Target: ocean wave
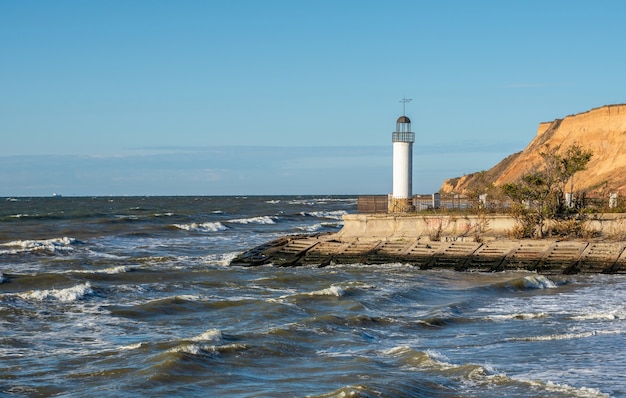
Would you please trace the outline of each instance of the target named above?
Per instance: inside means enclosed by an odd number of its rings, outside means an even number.
[[[440,314],[436,314],[423,319],[416,320],[416,323],[426,328],[437,328],[437,329],[457,324],[463,323],[467,323],[471,321],[470,319],[456,316],[443,312]]]
[[[157,217],[167,217],[174,216],[174,213],[172,212],[167,212],[163,213],[155,213],[154,216]]]
[[[329,287],[324,289],[323,289],[307,293],[305,294],[312,296],[333,296],[340,297],[345,295],[346,294],[343,288],[339,286],[333,285]]]
[[[244,344],[235,344],[220,345],[198,344],[192,343],[190,344],[185,344],[179,345],[168,350],[167,353],[186,354],[196,356],[209,355],[213,356],[221,354],[238,352],[248,348],[248,346]]]
[[[568,394],[568,396],[575,397],[585,398],[600,397],[610,397],[610,395],[604,393],[599,390],[593,388],[581,387],[579,388],[567,385],[568,384],[560,384],[549,381],[544,384],[544,389],[548,392],[555,392]]]
[[[0,254],[16,254],[28,252],[39,252],[62,253],[69,252],[74,250],[73,245],[82,243],[74,238],[64,237],[60,238],[56,238],[40,240],[19,240],[0,244],[0,246],[10,248],[7,250],[0,250]]]
[[[526,276],[522,279],[524,287],[531,288],[542,289],[551,288],[555,288],[557,287],[556,283],[551,280],[545,276],[541,275],[529,275],[531,276]]]
[[[327,296],[340,297],[345,295],[346,291],[340,286],[332,285],[330,287],[314,291],[283,295],[278,298],[281,303],[285,299],[293,299],[297,300],[301,299],[309,301],[311,296]]]
[[[491,366],[470,363],[464,364],[456,364],[450,363],[447,357],[435,350],[418,351],[406,346],[400,346],[384,351],[382,354],[397,358],[408,367],[422,372],[426,371],[458,379],[462,384],[474,386],[484,386],[488,388],[499,386],[510,388],[520,387],[524,390],[530,388],[535,391],[544,391],[551,394],[558,393],[573,397],[606,397],[610,396],[596,389],[583,387],[579,388],[563,384],[554,383],[550,381],[545,382],[537,380],[516,379],[505,374],[496,372]]]
[[[609,397],[610,395],[593,388],[581,387],[575,387],[564,384],[555,383],[550,381],[545,382],[537,380],[532,380],[518,379],[510,377],[503,373],[493,373],[493,369],[478,366],[474,369],[469,371],[465,376],[464,382],[471,385],[492,387],[499,386],[510,387],[519,386],[525,390],[529,388],[536,391],[543,391],[549,395],[558,394],[558,396],[564,395],[568,397],[591,398]]]
[[[232,260],[238,256],[242,252],[228,252],[230,253],[225,253],[211,254],[203,257],[203,261],[208,264],[215,265],[225,266],[229,266]]]
[[[93,291],[89,282],[64,289],[38,290],[18,294],[17,296],[25,300],[43,301],[52,300],[63,302],[73,302],[78,301],[89,295],[93,294]]]
[[[574,333],[567,333],[559,334],[545,335],[522,337],[513,337],[505,339],[508,341],[525,341],[529,342],[536,341],[550,341],[561,340],[574,339],[585,338],[597,335],[599,333],[596,331],[586,331],[588,332]]]
[[[358,198],[313,198],[309,199],[296,199],[286,202],[291,205],[306,205],[313,206],[321,204],[336,203],[341,203],[343,202],[357,205]]]
[[[0,270],[0,284],[4,283],[7,280],[3,273]]]
[[[543,275],[532,274],[506,281],[497,283],[493,286],[497,288],[510,289],[522,290],[531,289],[545,289],[556,288],[558,285],[547,277]]]
[[[323,226],[321,223],[317,223],[317,224],[302,226],[295,227],[297,228],[295,229],[301,230],[307,232],[315,232],[320,230],[324,227]]]
[[[316,217],[319,218],[330,219],[343,220],[343,216],[348,214],[347,211],[343,210],[338,210],[334,211],[323,211],[303,212],[299,213],[304,216]]]
[[[276,217],[264,216],[258,216],[260,217],[256,217],[228,220],[227,222],[231,223],[244,224],[273,224],[277,223],[274,221],[278,218]]]
[[[525,320],[541,318],[545,318],[549,316],[549,314],[545,312],[539,312],[537,313],[515,313],[499,315],[492,315],[487,317],[487,319],[492,320]]]
[[[221,331],[217,329],[209,329],[203,333],[194,337],[188,340],[195,342],[215,342],[213,343],[221,342],[223,338]]]
[[[169,353],[182,353],[194,355],[197,355],[201,353],[202,349],[199,345],[195,344],[183,344],[185,345],[180,345],[172,348],[167,351]]]
[[[595,320],[601,320],[608,321],[626,319],[626,312],[623,310],[615,310],[611,311],[604,311],[592,312],[584,314],[573,316],[569,318],[572,320],[580,321]]]
[[[140,342],[141,343],[138,343],[122,346],[118,348],[118,349],[122,351],[126,351],[133,350],[141,348],[145,344]]]
[[[332,223],[325,222],[321,223],[317,223],[312,225],[297,226],[296,229],[307,232],[316,232],[324,228],[339,228],[341,224],[337,223]]]
[[[141,319],[146,319],[154,317],[173,316],[180,316],[183,314],[199,311],[205,308],[206,304],[199,295],[178,295],[150,300],[142,303],[129,305],[112,305],[107,308],[113,315]]]
[[[63,272],[66,273],[73,273],[94,274],[112,274],[110,275],[124,273],[128,272],[132,270],[132,268],[127,266],[115,266],[101,269],[93,270],[74,270]]]
[[[133,221],[141,219],[139,218],[144,218],[143,216],[141,217],[137,215],[118,214],[113,216],[119,220],[131,220]]]
[[[287,202],[290,205],[304,205],[313,206],[317,204],[318,203],[313,200],[307,199],[294,199],[296,200],[291,200]]]
[[[217,232],[229,229],[220,222],[206,222],[204,223],[177,224],[173,224],[174,227],[184,230],[188,231],[199,232]]]
[[[446,356],[434,350],[418,351],[408,346],[397,346],[382,352],[385,355],[399,358],[405,365],[421,368],[435,368],[439,370],[445,370],[459,366],[448,363]]]

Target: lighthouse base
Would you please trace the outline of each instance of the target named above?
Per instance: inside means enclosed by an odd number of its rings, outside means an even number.
[[[416,210],[413,204],[412,198],[396,198],[390,197],[388,205],[388,213],[404,213],[413,212]]]

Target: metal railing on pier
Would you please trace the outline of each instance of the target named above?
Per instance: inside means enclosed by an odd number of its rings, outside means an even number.
[[[369,195],[367,196],[358,196],[357,209],[357,213],[387,213],[388,211],[389,195]]]
[[[508,199],[492,199],[483,194],[477,198],[471,198],[464,195],[454,194],[443,195],[437,194],[430,195],[415,195],[413,198],[413,204],[416,212],[432,210],[453,211],[477,211],[479,210],[497,214],[510,212],[513,202]],[[585,209],[594,212],[621,212],[626,211],[626,201],[614,194],[598,197],[584,197],[575,203],[574,209]],[[387,213],[389,209],[390,195],[368,195],[366,196],[359,196],[357,209],[358,213]]]

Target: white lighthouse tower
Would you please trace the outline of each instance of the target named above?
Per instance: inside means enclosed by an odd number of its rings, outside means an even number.
[[[412,148],[415,140],[415,135],[411,130],[411,122],[409,118],[404,115],[405,105],[410,99],[403,98],[403,115],[397,119],[396,126],[396,131],[392,133],[393,151],[393,187],[392,194],[389,201],[389,213],[402,213],[412,211],[415,209],[412,202],[412,166],[413,152]]]

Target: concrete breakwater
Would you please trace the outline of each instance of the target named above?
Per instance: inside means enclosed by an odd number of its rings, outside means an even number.
[[[343,228],[337,233],[309,235],[293,235],[283,237],[246,251],[231,261],[231,265],[250,266],[269,264],[277,266],[324,266],[334,263],[378,264],[396,262],[412,264],[421,269],[451,269],[461,271],[478,271],[489,272],[509,270],[526,270],[549,274],[594,273],[626,273],[626,241],[609,239],[621,230],[625,215],[603,215],[589,221],[589,228],[595,228],[601,238],[591,241],[546,239],[538,240],[517,240],[505,238],[507,231],[514,226],[514,220],[507,216],[475,217],[396,215],[381,214],[377,215],[345,215]]]

